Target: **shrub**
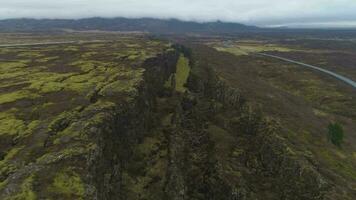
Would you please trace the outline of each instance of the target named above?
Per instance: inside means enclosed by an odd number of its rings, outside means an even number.
[[[337,123],[330,123],[328,126],[328,137],[329,141],[330,141],[335,145],[339,147],[340,147],[343,140],[344,134],[343,128],[340,124],[336,122]]]

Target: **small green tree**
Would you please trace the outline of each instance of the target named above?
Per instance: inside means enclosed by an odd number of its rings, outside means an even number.
[[[335,122],[337,123],[330,123],[328,126],[328,137],[329,141],[330,141],[335,145],[339,147],[341,147],[341,144],[343,140],[344,134],[343,128],[340,123]]]

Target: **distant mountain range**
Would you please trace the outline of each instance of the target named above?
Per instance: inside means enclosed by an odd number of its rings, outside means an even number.
[[[66,29],[78,30],[79,31],[90,30],[113,31],[142,31],[154,33],[170,34],[173,33],[236,33],[255,30],[259,28],[252,26],[248,26],[237,23],[228,23],[219,21],[213,22],[202,23],[187,21],[182,21],[174,19],[164,20],[160,19],[148,18],[131,19],[125,18],[90,18],[74,20],[70,19],[29,19],[23,18],[25,19],[14,19],[0,20],[0,32],[27,31],[56,31]]]

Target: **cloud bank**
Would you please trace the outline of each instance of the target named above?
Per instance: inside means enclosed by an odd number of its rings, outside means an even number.
[[[58,1],[44,0],[0,0],[0,19],[19,18],[58,18],[65,19],[95,17],[122,17],[137,18],[141,17],[168,18],[175,18],[183,20],[190,20],[202,22],[219,20],[230,22],[238,22],[252,25],[265,26],[291,26],[308,27],[329,26],[331,27],[356,26],[356,0],[251,0],[145,0],[62,0]]]

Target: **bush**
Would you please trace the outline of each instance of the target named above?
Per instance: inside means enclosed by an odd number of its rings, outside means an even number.
[[[329,141],[330,141],[335,145],[339,147],[340,147],[343,140],[344,134],[343,128],[340,124],[336,122],[337,123],[330,123],[328,126],[328,137]]]

